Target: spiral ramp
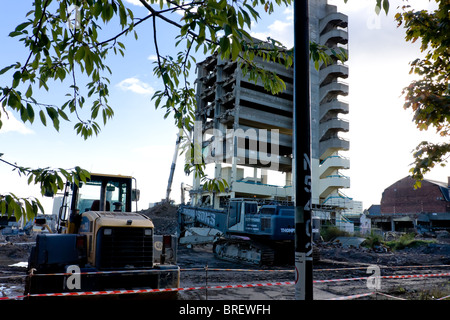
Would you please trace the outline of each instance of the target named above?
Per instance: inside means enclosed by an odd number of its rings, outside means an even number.
[[[349,86],[344,80],[348,78],[349,72],[348,66],[334,57],[332,63],[321,67],[319,71],[319,159],[319,176],[320,180],[319,187],[319,196],[322,203],[341,194],[340,189],[350,187],[350,179],[341,173],[341,170],[350,169],[350,160],[340,155],[340,152],[349,150],[350,142],[342,136],[350,130],[348,121],[341,117],[349,113],[349,105],[343,98],[349,94]],[[336,51],[342,51],[346,52],[348,40],[348,17],[342,13],[336,12],[331,12],[319,21],[319,43]]]

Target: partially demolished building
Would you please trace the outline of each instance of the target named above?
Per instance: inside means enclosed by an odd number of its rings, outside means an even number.
[[[266,70],[276,72],[286,84],[286,90],[280,94],[274,95],[264,89],[262,83],[249,80],[235,62],[222,60],[216,56],[212,56],[198,64],[196,119],[203,136],[203,155],[207,162],[214,163],[214,176],[225,178],[229,185],[227,192],[212,195],[201,188],[200,181],[194,178],[194,184],[191,196],[194,204],[204,204],[218,207],[224,197],[293,200],[292,179],[293,69],[287,69],[279,64],[256,60]],[[341,152],[349,150],[349,141],[340,135],[349,131],[349,122],[342,117],[349,112],[349,104],[341,98],[348,95],[349,89],[347,84],[341,80],[348,77],[348,66],[336,59],[333,63],[321,66],[318,70],[311,64],[311,105],[313,197],[313,204],[317,206],[343,209],[351,207],[352,201],[343,195],[341,188],[350,188],[350,179],[342,174],[342,170],[349,169],[349,158],[342,157]],[[347,26],[348,20],[347,16],[338,12],[335,6],[328,5],[326,0],[318,0],[310,3],[310,26],[311,40],[331,48],[347,48],[348,38]],[[282,183],[268,184],[268,175],[276,172],[278,176],[285,174]],[[250,177],[245,174],[250,170]]]

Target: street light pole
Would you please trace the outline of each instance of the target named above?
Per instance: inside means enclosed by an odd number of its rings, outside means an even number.
[[[311,117],[310,90],[310,61],[309,54],[310,50],[309,41],[309,0],[295,0],[294,5],[294,108],[293,131],[293,176],[295,195],[295,269],[296,273],[295,284],[295,299],[300,300],[313,300],[312,254],[311,201]]]

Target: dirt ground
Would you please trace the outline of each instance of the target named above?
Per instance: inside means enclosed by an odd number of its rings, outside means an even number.
[[[367,278],[373,273],[368,273],[367,268],[372,265],[380,267],[380,276],[428,274],[437,274],[448,273],[450,269],[450,243],[437,243],[423,248],[407,249],[396,252],[377,253],[357,248],[346,248],[331,246],[324,244],[320,246],[320,261],[313,263],[314,299],[321,300],[331,299],[372,292],[373,290],[367,288]],[[181,287],[244,284],[260,284],[282,282],[295,282],[294,265],[262,267],[255,270],[255,267],[218,260],[212,255],[210,246],[199,246],[192,248],[179,248],[179,262],[181,269],[188,269],[181,274]],[[381,287],[379,291],[399,298],[409,300],[438,298],[450,295],[450,276],[438,277],[395,279],[381,279]],[[180,299],[209,300],[290,300],[295,298],[295,289],[293,285],[252,288],[244,288],[215,290],[217,289],[187,291],[180,295]],[[360,280],[319,283],[320,280],[343,279],[351,278],[364,278]],[[382,299],[386,296],[376,295],[364,299]],[[203,267],[203,271],[189,271],[189,268],[199,268]],[[222,269],[248,269],[248,271],[238,270],[226,271]],[[223,270],[213,271],[215,267]]]
[[[434,242],[417,248],[379,252],[363,248],[345,248],[335,243],[319,243],[320,261],[314,263],[313,269],[314,291],[314,299],[318,300],[329,299],[372,292],[367,286],[368,282],[367,277],[372,274],[367,272],[368,265],[379,266],[381,276],[448,274],[450,270],[450,235],[445,235],[434,239]],[[257,267],[219,260],[213,256],[211,245],[190,247],[178,246],[178,263],[181,269],[180,287],[184,288],[197,287],[275,283],[280,282],[294,282],[294,265]],[[33,236],[0,236],[0,297],[11,297],[23,294],[25,268],[13,264],[26,262],[34,240]],[[437,277],[429,277],[394,279],[381,278],[381,288],[376,291],[392,296],[373,295],[360,299],[391,299],[395,298],[413,300],[434,299],[450,295],[450,276],[444,275]],[[204,288],[180,292],[177,297],[181,300],[291,300],[295,298],[295,285],[272,285],[268,286],[246,288],[208,289]],[[142,212],[153,219],[157,232],[161,234],[176,234],[176,208],[164,205]],[[319,282],[323,280],[361,278],[360,280],[347,281]]]

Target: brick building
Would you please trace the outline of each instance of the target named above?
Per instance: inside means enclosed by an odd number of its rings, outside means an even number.
[[[408,176],[396,182],[383,191],[380,207],[380,215],[376,217],[372,217],[372,221],[379,225],[383,229],[389,229],[397,231],[406,231],[411,228],[442,229],[446,229],[450,230],[450,176],[447,183],[424,179],[420,188],[414,189],[415,180]]]
[[[450,212],[449,185],[446,183],[429,180],[423,180],[420,188],[414,189],[415,180],[408,176],[396,182],[384,190],[381,202],[381,214],[392,214],[399,213],[408,214],[431,213],[445,213]]]

